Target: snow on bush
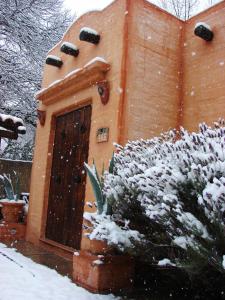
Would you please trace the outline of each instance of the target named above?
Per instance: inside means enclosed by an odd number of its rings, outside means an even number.
[[[140,206],[141,216],[151,224],[156,224],[163,233],[164,239],[161,243],[178,246],[185,251],[205,258],[204,263],[215,266],[219,271],[223,271],[223,256],[225,252],[225,240],[224,236],[225,218],[225,128],[224,121],[219,121],[213,128],[201,123],[199,133],[191,133],[181,128],[179,134],[181,138],[177,139],[177,133],[172,131],[157,138],[129,142],[125,147],[117,146],[117,151],[115,155],[114,170],[113,174],[105,173],[103,192],[107,200],[113,203],[113,214],[111,218],[121,221],[131,206]],[[111,236],[111,230],[109,226],[104,233],[104,238],[110,240]],[[135,222],[131,222],[132,229],[141,229],[136,227]],[[145,243],[147,239],[151,240],[151,234],[141,241]]]
[[[126,248],[132,248],[133,246],[132,241],[141,241],[142,235],[137,231],[129,229],[129,222],[125,221],[123,226],[116,224],[112,217],[103,213],[102,214],[90,213],[84,213],[84,219],[85,219],[92,223],[93,227],[91,232],[88,236],[92,241],[93,239],[106,241],[110,245],[116,245],[122,252]]]
[[[169,259],[165,258],[163,259],[158,262],[158,266],[174,266],[176,265],[172,263]]]

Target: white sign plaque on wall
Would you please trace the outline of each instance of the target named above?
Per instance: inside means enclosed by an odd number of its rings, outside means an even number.
[[[97,143],[108,142],[109,136],[109,128],[107,127],[103,128],[99,128],[97,131]]]

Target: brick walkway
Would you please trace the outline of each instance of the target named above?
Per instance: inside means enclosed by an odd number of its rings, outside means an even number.
[[[16,242],[4,242],[7,246],[11,248],[15,248],[18,252],[29,258],[30,258],[35,262],[46,266],[52,269],[54,269],[60,274],[64,276],[69,276],[67,277],[72,278],[72,261],[63,258],[45,250],[42,248],[34,245],[28,242],[23,241],[20,241]]]

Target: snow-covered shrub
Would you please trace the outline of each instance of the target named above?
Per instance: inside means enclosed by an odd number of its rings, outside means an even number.
[[[90,240],[100,240],[107,241],[108,245],[113,246],[120,251],[124,251],[126,249],[130,249],[134,248],[133,242],[136,241],[141,242],[141,238],[143,237],[139,232],[135,230],[131,230],[129,227],[129,220],[119,224],[116,223],[112,216],[107,215],[103,212],[102,214],[94,213],[90,213],[84,212],[84,219],[89,221],[92,226],[91,228],[85,228],[90,230],[91,232],[86,234]]]
[[[178,140],[176,131],[172,131],[157,138],[129,142],[125,147],[117,146],[117,152],[114,158],[114,170],[112,174],[105,172],[103,191],[106,199],[114,200],[112,219],[118,224],[127,220],[131,229],[137,230],[144,235],[141,242],[134,239],[133,247],[144,255],[143,249],[149,250],[153,246],[165,247],[170,246],[181,249],[185,256],[177,256],[176,261],[177,265],[184,265],[188,271],[198,272],[208,266],[221,273],[225,273],[225,179],[225,126],[224,121],[219,121],[213,128],[201,123],[199,133],[190,133],[181,127]]]
[[[84,213],[84,219],[90,223],[92,227],[85,226],[91,233],[89,234],[87,233],[89,239],[103,240],[107,241],[109,245],[117,246],[118,249],[123,251],[126,248],[133,248],[132,242],[141,240],[142,236],[139,232],[134,230],[130,230],[129,226],[129,222],[125,220],[118,225],[115,221],[112,215],[112,205],[115,200],[109,197],[106,200],[106,196],[103,192],[104,182],[104,167],[103,170],[102,175],[99,175],[96,166],[94,162],[92,167],[91,167],[85,163],[85,167],[86,171],[91,183],[96,202],[97,209],[97,213]],[[114,153],[110,161],[109,168],[106,174],[113,174],[114,170]]]

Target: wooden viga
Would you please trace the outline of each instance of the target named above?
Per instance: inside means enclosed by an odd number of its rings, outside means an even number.
[[[0,141],[2,137],[3,138],[12,139],[16,140],[17,139],[19,134],[25,134],[26,132],[26,128],[22,119],[20,118],[9,115],[4,114],[0,114]]]

